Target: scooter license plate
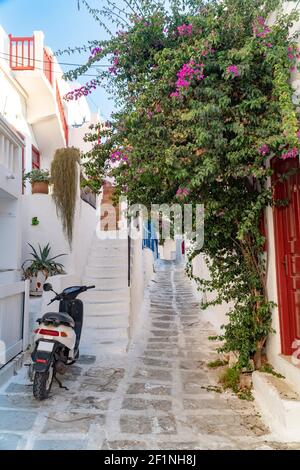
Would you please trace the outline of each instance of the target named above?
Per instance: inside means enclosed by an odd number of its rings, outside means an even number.
[[[39,341],[37,348],[38,351],[41,351],[52,352],[52,351],[54,347],[54,343],[51,342]]]

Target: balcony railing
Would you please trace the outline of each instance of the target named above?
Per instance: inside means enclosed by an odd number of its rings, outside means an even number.
[[[14,37],[11,35],[9,35],[10,41],[10,66],[12,70],[20,71],[27,70],[33,70],[41,67],[36,67],[35,48],[35,37]],[[44,47],[43,52],[43,70],[44,74],[52,86],[53,82],[53,61],[51,56]]]
[[[61,120],[64,132],[66,143],[67,147],[68,146],[69,134],[68,126],[63,105],[57,82],[56,83],[56,98],[59,110]]]
[[[34,37],[12,37],[12,35],[9,35],[10,41],[10,66],[12,70],[34,70],[35,66],[35,44]]]

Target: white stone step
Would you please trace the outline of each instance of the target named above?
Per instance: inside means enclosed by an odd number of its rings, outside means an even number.
[[[105,256],[99,256],[97,255],[93,256],[91,255],[89,256],[87,265],[91,267],[94,266],[96,267],[101,266],[111,267],[116,266],[123,266],[125,262],[127,265],[127,257],[122,257],[119,255],[113,255],[109,254]]]
[[[92,245],[91,248],[90,254],[93,256],[123,256],[127,255],[128,251],[128,249],[127,245],[123,245],[119,246],[118,245],[114,246],[108,246],[105,244],[99,244],[95,245]]]
[[[85,314],[90,315],[128,315],[130,310],[130,306],[128,300],[123,302],[106,302],[88,303],[84,302],[84,310]]]
[[[286,379],[276,377],[270,374],[262,373],[257,371],[253,373],[253,382],[254,396],[259,407],[265,424],[269,427],[278,440],[288,442],[293,442],[300,441],[300,395]]]
[[[128,267],[123,265],[115,266],[92,266],[88,265],[87,267],[86,265],[85,272],[86,276],[100,278],[114,278],[125,277],[127,280],[128,272]]]
[[[84,321],[84,328],[101,329],[129,328],[129,318],[128,314],[110,315],[95,315],[85,314]]]
[[[107,258],[114,259],[115,261],[116,257],[121,263],[127,263],[128,258],[128,254],[127,250],[123,249],[105,249],[97,250],[93,249],[90,251],[90,255],[89,259],[92,258],[92,259],[99,258]]]
[[[130,289],[127,285],[123,288],[113,290],[108,288],[109,289],[92,289],[80,295],[80,299],[84,301],[85,304],[91,303],[104,302],[115,304],[120,302],[125,303],[129,303],[130,299]]]
[[[128,247],[128,241],[127,237],[118,239],[113,238],[101,239],[95,238],[93,239],[91,247],[94,248],[98,249],[105,248],[116,248],[123,249]]]
[[[85,337],[90,338],[90,342],[99,341],[109,341],[113,340],[113,341],[121,339],[128,339],[128,327],[110,327],[110,328],[89,326],[88,324],[84,324],[83,333]]]
[[[84,275],[83,280],[84,285],[95,285],[97,289],[104,290],[111,290],[112,292],[112,297],[113,295],[113,291],[128,287],[128,281],[127,276],[122,277],[118,278],[101,278],[95,277],[85,276]]]

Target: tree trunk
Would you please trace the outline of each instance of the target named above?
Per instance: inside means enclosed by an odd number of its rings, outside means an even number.
[[[257,370],[261,368],[262,364],[262,349],[260,348],[258,348],[253,357],[255,370]]]

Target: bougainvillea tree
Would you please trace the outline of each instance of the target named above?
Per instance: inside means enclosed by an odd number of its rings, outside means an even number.
[[[205,239],[202,251],[206,256],[211,275],[210,281],[198,279],[199,287],[217,293],[215,302],[233,302],[223,337],[225,350],[239,351],[239,364],[246,367],[251,357],[258,368],[266,339],[271,330],[271,316],[272,304],[268,299],[266,287],[266,261],[264,253],[264,240],[260,228],[262,216],[266,207],[272,203],[272,189],[265,183],[272,172],[268,164],[271,158],[299,158],[299,122],[290,77],[296,71],[299,54],[296,34],[290,34],[290,29],[297,17],[297,8],[290,8],[290,14],[283,14],[280,0],[176,0],[168,2],[168,7],[158,0],[124,0],[124,9],[110,1],[102,10],[91,9],[85,0],[79,0],[79,4],[85,5],[99,23],[106,26],[105,18],[119,27],[108,40],[92,42],[86,65],[67,74],[66,78],[73,80],[104,59],[110,63],[108,69],[100,71],[97,81],[114,93],[118,108],[112,118],[112,127],[104,132],[100,143],[97,126],[86,138],[94,144],[84,169],[99,188],[105,175],[111,168],[109,161],[119,161],[112,171],[120,194],[125,192],[131,202],[149,205],[153,203],[203,203],[205,207]],[[190,260],[199,252],[193,251]]]

